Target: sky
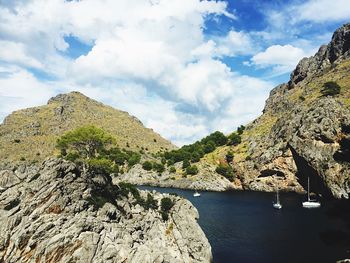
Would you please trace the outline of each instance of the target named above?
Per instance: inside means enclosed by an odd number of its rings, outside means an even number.
[[[290,74],[300,59],[313,55],[321,45],[330,42],[333,31],[345,23],[350,22],[350,9],[349,0],[233,0],[229,1],[185,0],[49,0],[0,0],[0,122],[10,113],[19,109],[46,104],[48,99],[60,93],[79,91],[92,98],[136,116],[144,124],[179,146],[193,142],[217,130],[230,134],[239,125],[248,123],[261,114],[269,92],[277,85],[288,80]]]

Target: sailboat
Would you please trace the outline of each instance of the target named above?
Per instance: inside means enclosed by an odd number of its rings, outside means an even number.
[[[277,202],[273,203],[273,207],[276,209],[281,209],[282,207],[282,206],[279,199],[279,192],[277,188],[276,195],[276,201]]]
[[[302,206],[305,208],[317,208],[321,206],[321,203],[316,200],[311,200],[310,197],[310,181],[308,176],[308,185],[307,194],[308,200],[304,202],[302,202]]]
[[[194,191],[196,192],[192,195],[195,197],[200,197],[201,195],[198,191]]]

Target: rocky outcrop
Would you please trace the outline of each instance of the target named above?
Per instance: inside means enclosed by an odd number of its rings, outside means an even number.
[[[343,60],[350,58],[350,22],[337,29],[333,35],[331,42],[327,45],[321,46],[317,53],[313,56],[309,58],[305,58],[300,61],[297,66],[295,70],[292,72],[290,81],[288,82],[290,88],[292,88],[297,84],[307,78],[317,74],[321,74],[336,62],[338,63]]]
[[[147,185],[154,186],[175,188],[186,189],[192,189],[208,191],[224,191],[232,189],[242,189],[239,185],[235,185],[225,178],[214,171],[215,168],[211,166],[201,167],[199,174],[195,175],[184,175],[173,173],[166,171],[160,174],[154,171],[145,171],[139,163],[133,167],[128,171],[113,178],[113,182],[116,183],[125,181],[137,185]],[[181,163],[176,164],[177,170],[180,170]]]
[[[273,191],[277,188],[282,190],[302,192],[307,186],[307,177],[310,177],[312,191],[323,196],[342,198],[349,198],[350,192],[350,55],[350,24],[346,24],[335,32],[330,43],[326,46],[322,46],[314,57],[302,59],[293,72],[289,83],[280,85],[272,90],[264,108],[264,114],[247,126],[244,132],[242,143],[245,147],[245,155],[250,157],[245,159],[234,159],[235,165],[242,181],[243,188],[256,190]],[[324,83],[329,81],[337,82],[341,88],[340,93],[332,96],[326,96],[321,93]],[[239,147],[233,147],[233,152],[238,151]]]
[[[209,243],[196,221],[198,217],[198,212],[189,201],[178,197],[140,191],[140,197],[146,199],[148,195],[152,195],[158,206],[162,198],[169,197],[174,203],[170,211],[168,220],[163,220],[158,208],[151,208],[147,209],[140,205],[133,194],[125,192],[125,188],[113,185],[109,176],[96,174],[82,173],[73,163],[57,159],[48,159],[40,166],[22,167],[10,170],[4,170],[0,172],[0,262],[210,262],[212,257]]]

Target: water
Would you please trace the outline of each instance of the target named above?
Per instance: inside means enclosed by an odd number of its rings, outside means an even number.
[[[155,190],[165,193],[175,193],[188,199],[195,205],[200,214],[199,223],[206,235],[212,247],[214,260],[215,263],[228,262],[324,262],[334,262],[339,259],[350,258],[350,217],[343,218],[350,215],[350,204],[334,200],[321,200],[322,204],[321,208],[313,209],[306,209],[301,206],[304,196],[292,193],[280,193],[280,197],[283,208],[279,210],[273,209],[272,205],[275,195],[270,193],[239,191],[233,191],[221,193],[213,192],[202,192],[201,197],[193,198],[193,191],[177,189],[148,187],[144,186],[140,189]],[[339,211],[342,216],[337,215]],[[348,209],[346,213],[343,209]]]

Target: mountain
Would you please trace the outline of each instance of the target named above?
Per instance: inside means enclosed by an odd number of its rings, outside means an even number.
[[[41,161],[50,156],[55,155],[55,149],[56,139],[65,132],[90,123],[107,131],[117,139],[117,143],[120,147],[136,151],[143,151],[147,153],[154,153],[169,149],[177,148],[152,130],[145,128],[139,120],[125,112],[110,107],[89,98],[78,92],[72,92],[67,94],[62,94],[50,99],[46,105],[17,111],[5,118],[3,123],[0,127],[0,158],[3,162],[10,162],[22,160],[27,162],[36,161]]]
[[[233,166],[239,179],[243,189],[273,191],[277,188],[288,191],[303,191],[307,186],[307,177],[310,177],[312,191],[324,196],[332,196],[338,198],[349,198],[350,190],[350,23],[336,30],[329,44],[320,47],[319,51],[312,57],[302,59],[293,71],[289,82],[276,87],[271,92],[261,116],[248,125],[242,135],[242,142],[236,146],[232,147],[225,146],[216,150],[211,156],[214,163],[224,159],[225,153],[230,149],[234,154]]]
[[[198,216],[197,210],[189,201],[173,195],[139,191],[128,184],[112,185],[110,175],[83,172],[73,163],[59,159],[49,158],[41,165],[22,165],[10,170],[0,170],[0,262],[94,262],[98,263],[119,262],[211,262],[212,257],[210,244],[197,222]]]

